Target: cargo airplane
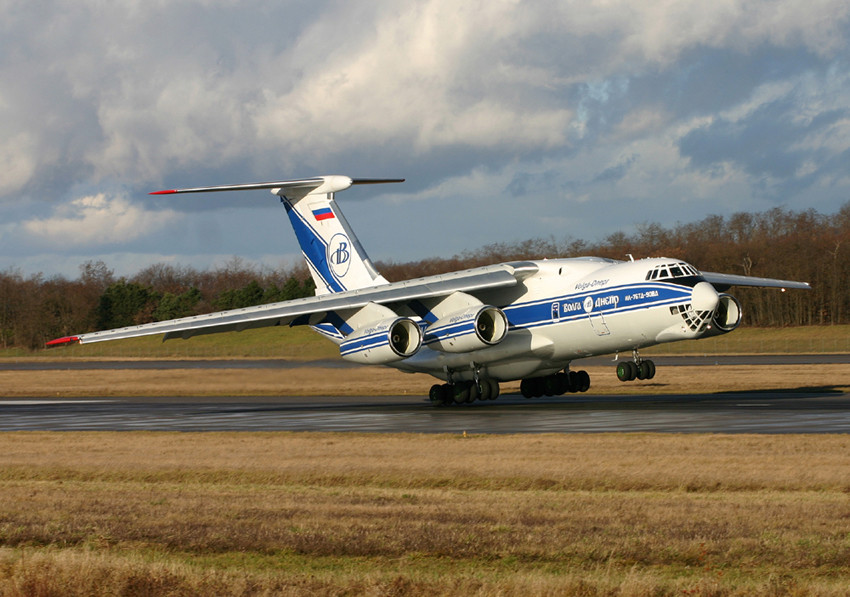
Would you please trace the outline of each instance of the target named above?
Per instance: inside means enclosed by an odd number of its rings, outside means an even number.
[[[336,203],[335,194],[354,185],[403,182],[395,179],[353,179],[342,176],[324,176],[297,180],[168,190],[151,194],[167,194],[268,189],[282,201],[316,286],[317,296],[61,338],[47,344],[89,343],[164,333],[164,340],[271,326],[307,325],[339,346],[341,358],[363,364],[387,365],[405,372],[425,372],[444,382],[432,386],[428,397],[438,405],[496,399],[502,382],[521,380],[521,392],[526,398],[587,391],[591,381],[586,371],[571,368],[572,361],[596,355],[631,353],[631,358],[617,359],[616,374],[621,381],[654,378],[655,363],[640,356],[639,349],[663,343],[721,335],[735,330],[741,322],[741,303],[726,291],[733,286],[809,289],[808,283],[700,271],[679,259],[660,258],[620,261],[596,257],[585,257],[511,262],[391,283],[376,270]]]

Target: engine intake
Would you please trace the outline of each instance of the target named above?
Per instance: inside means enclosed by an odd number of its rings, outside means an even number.
[[[493,306],[483,306],[479,305],[450,314],[429,325],[425,330],[424,339],[425,344],[435,350],[452,353],[466,352],[483,348],[497,344],[503,340],[508,330],[508,323],[507,318],[502,310]]]
[[[340,345],[340,353],[343,358],[350,361],[367,364],[384,364],[398,361],[413,355],[418,351],[422,343],[422,333],[418,325],[412,320],[408,318],[390,318],[367,326],[349,335]]]
[[[740,325],[742,316],[742,310],[740,302],[733,296],[728,294],[719,294],[719,301],[709,328],[702,337],[710,337],[717,336],[728,333],[736,329]]]

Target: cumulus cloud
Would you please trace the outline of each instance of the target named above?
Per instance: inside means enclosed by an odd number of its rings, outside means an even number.
[[[167,223],[173,223],[181,217],[173,210],[149,211],[133,204],[125,195],[108,196],[100,192],[99,194],[82,197],[56,207],[53,216],[45,219],[33,219],[23,222],[22,228],[33,236],[67,248],[103,245],[120,242],[124,243],[137,239]]]
[[[512,208],[517,193],[546,197],[558,211],[573,202],[590,206],[642,203],[641,213],[700,218],[710,206],[732,201],[741,209],[760,208],[766,200],[831,207],[847,197],[850,67],[846,60],[850,30],[850,5],[844,0],[724,0],[709,3],[667,0],[587,2],[493,0],[354,3],[332,0],[273,3],[254,0],[153,1],[46,0],[0,5],[0,211],[9,225],[39,238],[66,234],[79,223],[106,227],[100,238],[113,238],[109,214],[157,228],[168,223],[163,214],[139,206],[141,193],[161,184],[212,184],[323,173],[406,176],[410,183],[395,197],[462,200],[488,195],[491,218],[505,220],[477,233],[459,229],[455,248],[444,245],[429,252],[462,249],[494,241],[485,234],[516,230],[524,239],[534,235],[541,223]],[[633,225],[633,212],[624,208],[581,223],[585,232]],[[72,189],[127,188],[127,194],[80,204]],[[19,206],[37,199],[58,202],[52,217],[21,215]],[[201,203],[188,200],[179,209],[200,209]],[[430,249],[424,245],[404,244],[417,254]],[[398,218],[418,218],[412,207]],[[670,212],[673,203],[692,209]]]

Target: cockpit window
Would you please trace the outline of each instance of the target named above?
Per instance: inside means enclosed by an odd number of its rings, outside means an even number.
[[[688,277],[693,276],[698,276],[699,272],[694,268],[688,264],[681,262],[677,263],[664,264],[657,266],[647,274],[646,279],[650,280]]]

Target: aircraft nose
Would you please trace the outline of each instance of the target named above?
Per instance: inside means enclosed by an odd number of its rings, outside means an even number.
[[[703,281],[696,284],[692,292],[692,307],[696,312],[705,311],[714,311],[717,307],[719,303],[719,296],[713,286],[707,282]]]

